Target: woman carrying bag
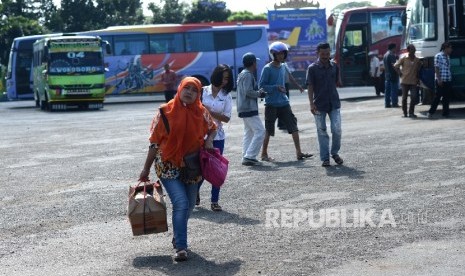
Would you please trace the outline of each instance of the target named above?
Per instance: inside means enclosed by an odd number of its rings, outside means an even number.
[[[148,179],[150,168],[154,162],[156,172],[169,196],[172,205],[173,245],[176,250],[174,261],[187,261],[187,225],[190,214],[194,208],[199,184],[202,180],[201,174],[188,180],[183,179],[183,172],[186,168],[185,157],[195,152],[199,152],[202,147],[206,149],[213,149],[213,140],[217,132],[217,127],[208,110],[202,105],[200,98],[202,91],[201,81],[193,77],[186,77],[181,81],[174,99],[163,105],[152,121],[151,129],[150,144],[144,167],[139,176],[141,181]]]
[[[211,85],[203,87],[202,103],[209,111],[218,127],[217,134],[213,142],[214,147],[219,149],[220,153],[223,154],[225,143],[225,132],[223,128],[223,122],[228,123],[232,114],[232,98],[230,92],[233,88],[233,80],[232,71],[230,67],[224,64],[219,64],[214,70],[210,78]],[[212,186],[211,191],[211,209],[214,211],[222,211],[222,207],[218,204],[219,200],[220,188],[218,187]],[[199,186],[199,193],[197,196],[196,206],[200,204],[200,189],[202,181]]]

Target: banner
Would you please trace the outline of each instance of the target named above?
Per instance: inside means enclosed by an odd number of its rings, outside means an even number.
[[[268,11],[268,20],[269,24],[268,35],[269,44],[275,41],[281,41],[289,46],[289,50],[287,63],[291,70],[296,72],[301,71],[306,71],[307,67],[317,59],[316,47],[319,43],[327,41],[326,17],[326,13],[325,9],[317,9],[312,8],[308,9],[281,9]]]

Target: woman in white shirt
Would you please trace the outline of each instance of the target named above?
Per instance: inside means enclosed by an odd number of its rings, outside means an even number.
[[[232,99],[230,92],[233,87],[233,80],[232,71],[230,67],[224,64],[219,64],[214,70],[210,78],[211,85],[203,87],[202,102],[204,106],[208,109],[215,122],[217,125],[217,134],[213,142],[213,146],[219,149],[222,155],[224,150],[225,138],[225,132],[223,128],[223,123],[228,123],[231,117],[232,111]],[[212,186],[211,195],[211,209],[214,211],[222,211],[222,207],[218,204],[220,189]],[[196,205],[200,205],[200,198],[198,193]],[[202,182],[199,186],[199,191],[201,186]]]

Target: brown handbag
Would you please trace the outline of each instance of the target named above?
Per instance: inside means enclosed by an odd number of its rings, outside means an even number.
[[[189,182],[194,181],[202,174],[201,170],[200,159],[200,151],[197,151],[192,153],[188,154],[183,157],[184,163],[184,167],[181,167],[180,174],[180,180],[185,183]]]

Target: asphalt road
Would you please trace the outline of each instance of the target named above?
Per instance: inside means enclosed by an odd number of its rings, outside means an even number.
[[[32,102],[0,102],[0,275],[48,275],[377,275],[465,275],[465,190],[464,186],[465,166],[465,104],[452,104],[451,118],[428,119],[422,114],[429,106],[417,106],[418,119],[401,118],[401,109],[384,109],[382,97],[375,97],[373,87],[341,88],[343,133],[341,156],[345,161],[343,166],[321,167],[321,161],[316,157],[303,161],[296,160],[291,136],[280,131],[271,139],[269,154],[278,161],[260,167],[245,167],[240,164],[241,156],[242,122],[234,111],[232,120],[225,128],[228,136],[224,155],[231,161],[228,178],[222,189],[220,203],[225,211],[214,214],[209,208],[209,186],[206,182],[201,189],[201,206],[196,208],[189,223],[190,260],[179,264],[172,262],[171,221],[167,233],[133,237],[126,215],[128,186],[135,184],[143,164],[148,144],[148,130],[153,114],[160,103],[148,98],[140,102],[123,98],[109,100],[102,111],[87,111],[43,112],[34,108]],[[316,132],[306,96],[293,91],[290,100],[299,125],[302,148],[318,156]]]

